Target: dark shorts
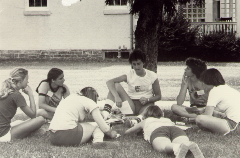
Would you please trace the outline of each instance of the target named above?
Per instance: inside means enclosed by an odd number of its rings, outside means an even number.
[[[237,123],[234,121],[226,117],[224,119],[226,120],[229,126],[231,132],[232,131],[233,131],[239,128],[238,124],[240,123]]]
[[[197,108],[201,108],[206,107],[206,105],[196,104],[191,104],[190,107],[192,107],[196,106]]]
[[[154,103],[149,103],[145,105],[142,105],[140,101],[137,99],[132,99],[133,102],[135,106],[135,111],[134,113],[133,111],[134,115],[139,115],[140,110],[145,106],[154,105]]]
[[[181,129],[179,127],[173,126],[164,126],[160,127],[154,130],[151,135],[150,138],[150,142],[152,145],[153,140],[158,137],[165,137],[170,139],[171,141],[180,136],[187,136],[185,132]]]
[[[65,130],[60,130],[55,132],[55,133],[50,130],[50,141],[52,145],[61,146],[78,146],[81,142],[83,134],[83,129],[81,125],[79,123],[78,126],[73,129]]]

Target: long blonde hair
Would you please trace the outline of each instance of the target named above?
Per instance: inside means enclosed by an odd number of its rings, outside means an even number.
[[[26,69],[22,68],[15,68],[15,69],[11,71],[10,76],[10,77],[3,82],[2,85],[0,92],[0,99],[7,97],[7,96],[17,90],[17,83],[25,79],[25,78],[28,74],[28,71]]]

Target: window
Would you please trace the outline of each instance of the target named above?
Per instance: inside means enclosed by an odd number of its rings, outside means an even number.
[[[232,18],[233,23],[234,22],[236,17],[236,0],[221,0],[220,3],[220,18]]]
[[[29,7],[47,7],[47,0],[29,0]]]
[[[25,8],[24,15],[27,16],[47,16],[51,15],[51,13],[49,9],[49,6],[48,2],[50,1],[46,0],[25,0]]]
[[[183,14],[186,19],[190,20],[190,22],[205,22],[205,5],[204,3],[202,7],[198,7],[193,0],[191,0],[190,3],[185,4],[187,5],[183,5],[179,6],[179,12]]]
[[[111,0],[109,4],[105,6],[104,13],[105,14],[129,14],[130,10],[128,0]]]
[[[109,4],[109,6],[124,6],[125,5],[126,7],[127,3],[127,0],[111,0]]]

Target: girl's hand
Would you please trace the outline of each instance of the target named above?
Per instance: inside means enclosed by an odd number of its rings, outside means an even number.
[[[142,105],[145,105],[148,101],[148,99],[144,97],[141,97],[139,100]]]
[[[23,92],[28,95],[32,95],[33,93],[33,92],[30,86],[27,85],[26,88],[22,89],[22,93]]]
[[[122,107],[122,99],[118,96],[119,97],[115,97],[116,106],[120,108]]]
[[[114,138],[116,138],[118,133],[115,131],[109,130],[111,131],[106,132],[105,134],[109,136],[109,137],[113,139]]]
[[[188,85],[190,78],[190,77],[185,76],[185,73],[182,78],[182,83],[185,83],[183,84]]]

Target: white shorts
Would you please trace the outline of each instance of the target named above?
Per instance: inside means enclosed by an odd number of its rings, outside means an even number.
[[[8,133],[1,137],[0,138],[0,142],[10,142],[11,140],[11,128]]]

